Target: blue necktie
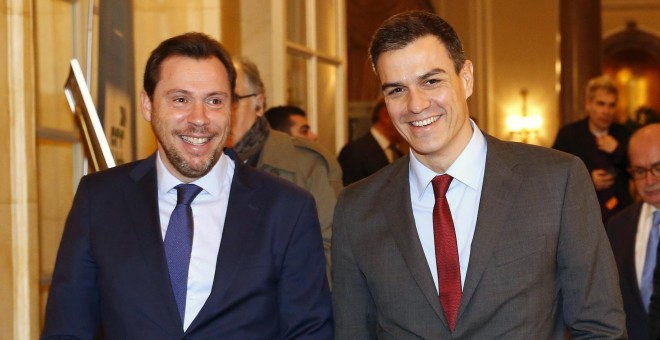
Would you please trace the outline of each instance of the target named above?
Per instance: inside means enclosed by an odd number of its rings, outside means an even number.
[[[201,192],[202,188],[193,184],[181,184],[175,187],[177,190],[177,204],[171,215],[164,241],[164,245],[171,283],[178,308],[181,320],[184,320],[186,301],[188,274],[193,238],[194,226],[192,210],[190,205],[196,196]]]
[[[642,282],[640,290],[645,309],[646,309],[647,313],[653,291],[653,276],[656,263],[656,259],[659,237],[660,239],[660,210],[653,213],[653,221],[647,247],[642,276]]]

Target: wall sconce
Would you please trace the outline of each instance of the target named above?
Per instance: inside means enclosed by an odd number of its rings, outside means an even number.
[[[506,126],[512,136],[519,135],[523,143],[528,143],[528,138],[538,133],[539,130],[542,124],[542,120],[541,116],[537,114],[531,115],[528,114],[527,99],[528,90],[523,88],[520,93],[522,98],[522,106],[520,114],[513,114],[508,116],[506,120]]]

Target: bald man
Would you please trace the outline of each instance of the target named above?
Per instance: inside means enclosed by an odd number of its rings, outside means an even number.
[[[629,166],[628,171],[633,180],[637,192],[642,201],[629,206],[610,219],[607,226],[608,233],[619,271],[624,308],[627,316],[627,329],[630,339],[656,339],[658,336],[648,337],[649,321],[649,306],[654,289],[653,276],[656,262],[658,238],[653,236],[660,234],[660,167],[660,123],[648,125],[636,131],[630,140],[628,150]],[[660,301],[656,301],[654,306],[660,313]]]

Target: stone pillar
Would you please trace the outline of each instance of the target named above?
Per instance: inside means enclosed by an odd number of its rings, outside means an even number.
[[[38,244],[37,193],[35,138],[35,117],[34,48],[33,15],[32,0],[0,0],[0,34],[3,38],[0,53],[0,102],[4,103],[6,111],[0,114],[0,189],[0,231],[0,302],[0,329],[4,337],[11,339],[37,339],[39,327],[38,272],[39,258]]]
[[[586,85],[589,79],[602,74],[601,21],[601,0],[560,0],[560,29],[561,41],[560,46],[561,68],[560,115],[560,125],[562,126],[580,119],[584,117],[584,94]]]

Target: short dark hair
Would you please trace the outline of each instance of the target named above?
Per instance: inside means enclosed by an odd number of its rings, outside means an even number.
[[[270,108],[264,114],[272,128],[276,130],[281,131],[288,133],[292,125],[291,121],[289,119],[290,116],[295,115],[306,117],[306,112],[299,107],[291,105],[287,105],[285,106],[278,106]]]
[[[432,13],[423,11],[407,11],[395,15],[386,20],[377,30],[373,35],[369,49],[371,63],[375,73],[378,74],[377,69],[378,58],[383,53],[404,48],[409,44],[418,39],[425,36],[430,35],[437,37],[441,43],[443,43],[453,61],[456,73],[460,73],[466,59],[461,41],[451,25],[440,17]]]
[[[203,33],[195,32],[190,32],[184,34],[172,37],[160,43],[152,52],[146,64],[143,79],[143,87],[149,98],[152,98],[154,92],[160,76],[160,66],[168,57],[175,56],[179,56],[188,57],[196,59],[203,59],[211,57],[215,57],[219,59],[225,67],[229,77],[230,85],[232,96],[234,91],[236,79],[236,72],[230,55],[225,49],[220,42]]]

